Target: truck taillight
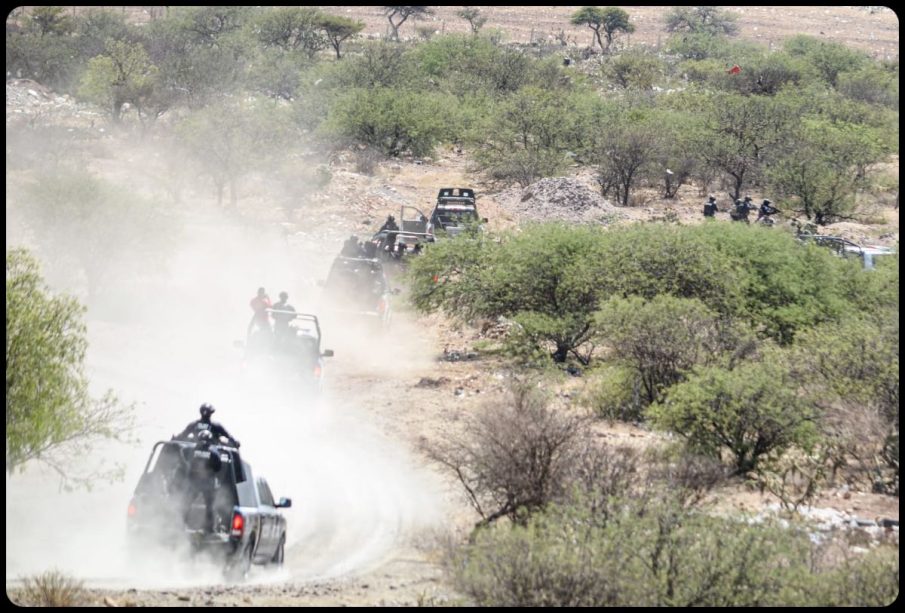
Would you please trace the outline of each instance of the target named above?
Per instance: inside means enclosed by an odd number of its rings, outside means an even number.
[[[244,529],[244,517],[240,513],[236,512],[233,517],[231,525],[231,534],[235,536],[241,536]]]
[[[386,310],[386,302],[382,297],[378,303],[377,308],[378,313],[383,314]]]
[[[319,378],[321,375],[321,368],[318,364],[317,366],[315,366],[313,371],[314,377]]]
[[[133,500],[128,504],[127,513],[128,517],[133,517],[135,516],[137,512],[137,508]]]

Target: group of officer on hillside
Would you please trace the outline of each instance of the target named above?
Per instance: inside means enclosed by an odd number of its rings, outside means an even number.
[[[741,199],[736,200],[733,208],[729,211],[731,219],[735,221],[743,221],[750,224],[749,216],[750,212],[756,208],[750,195],[746,195],[743,200]],[[769,199],[764,199],[762,203],[758,208],[758,216],[755,222],[759,222],[763,218],[769,219],[771,215],[780,212],[776,207],[774,207]],[[719,210],[716,202],[716,198],[712,193],[704,204],[703,211],[703,215],[712,219]]]

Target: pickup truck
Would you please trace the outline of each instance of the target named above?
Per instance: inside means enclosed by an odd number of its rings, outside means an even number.
[[[429,232],[454,236],[459,233],[470,224],[486,223],[488,221],[479,217],[476,205],[476,197],[474,191],[469,188],[441,188],[438,194],[437,201],[429,220]]]
[[[372,331],[384,331],[388,329],[391,321],[391,290],[381,261],[376,258],[353,258],[340,255],[335,258],[326,280],[319,283],[324,289],[323,295],[330,312],[342,315],[347,322],[358,320],[365,322]]]
[[[240,581],[246,579],[252,564],[273,564],[281,567],[284,559],[287,529],[286,520],[278,509],[291,508],[291,499],[282,498],[275,502],[266,479],[254,477],[251,466],[241,458],[237,449],[222,445],[211,445],[210,451],[219,455],[219,468],[216,472],[213,501],[214,527],[212,531],[205,530],[205,505],[202,493],[193,489],[187,472],[197,445],[192,441],[173,440],[156,442],[128,507],[127,527],[130,549],[133,555],[142,555],[145,546],[151,542],[168,547],[178,547],[180,543],[188,543],[191,552],[211,554],[222,564],[227,581]]]
[[[252,378],[262,373],[275,373],[285,381],[296,383],[307,393],[319,394],[323,386],[325,358],[335,355],[332,349],[321,349],[322,336],[319,318],[313,314],[267,309],[270,314],[283,314],[292,319],[282,333],[268,329],[259,329],[250,333],[244,343],[240,340],[234,341],[234,346],[244,350],[242,365],[242,373]]]
[[[875,260],[879,257],[895,255],[895,250],[889,247],[877,246],[863,246],[838,236],[821,235],[806,233],[799,233],[796,238],[803,243],[811,242],[817,245],[830,248],[838,255],[844,257],[859,257],[862,261],[863,270],[875,270]]]

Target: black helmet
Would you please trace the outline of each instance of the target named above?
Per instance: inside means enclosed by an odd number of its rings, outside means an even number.
[[[257,291],[257,295],[260,296],[262,296],[266,294],[266,291],[264,287],[259,287]]]
[[[763,202],[764,205],[770,205],[771,203],[772,202],[768,199],[764,199]]]
[[[280,300],[282,300],[284,301],[288,299],[288,293],[284,291],[281,291],[279,295]]]
[[[393,215],[391,214],[392,215],[388,215],[388,220],[393,220],[395,219]]]
[[[202,417],[209,417],[215,410],[212,405],[208,403],[205,403],[200,406],[199,410]]]
[[[712,194],[710,195],[709,196],[709,200],[713,201],[714,200],[716,199],[714,195]]]
[[[747,200],[752,200],[752,197],[749,195],[745,195],[744,199]]]

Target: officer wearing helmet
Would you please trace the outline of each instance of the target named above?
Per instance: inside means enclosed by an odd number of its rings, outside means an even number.
[[[355,235],[351,235],[344,243],[340,255],[353,258],[359,257],[361,248],[359,238]]]
[[[296,311],[293,306],[288,303],[288,292],[282,291],[279,295],[279,301],[273,305],[273,309],[271,313],[274,323],[274,333],[277,339],[284,339],[290,335],[289,323],[296,317]]]
[[[386,230],[391,231],[398,231],[399,227],[397,224],[393,215],[388,215],[387,219],[378,231],[382,231]]]
[[[389,256],[395,252],[395,244],[399,227],[397,224],[393,215],[388,215],[387,219],[378,231],[379,232],[386,232],[385,238],[383,242],[383,249],[387,251]]]
[[[777,208],[772,206],[770,199],[764,199],[758,210],[758,217],[756,221],[760,221],[763,217],[769,218],[769,216],[780,212]]]
[[[211,416],[215,409],[210,403],[205,403],[200,406],[199,411],[201,415],[201,419],[192,422],[179,434],[173,437],[178,440],[195,441],[201,441],[201,433],[208,432],[211,436],[203,438],[210,439],[215,443],[222,437],[228,439],[230,445],[237,448],[240,446],[239,442],[230,435],[219,423],[211,421]]]
[[[747,223],[750,223],[748,216],[753,207],[751,203],[750,196],[746,196],[746,200],[736,200],[734,213],[731,218],[735,221],[743,221]]]
[[[716,201],[716,197],[711,194],[708,199],[708,201],[704,203],[703,213],[705,217],[709,217],[711,218],[715,217],[715,213],[719,211]]]

